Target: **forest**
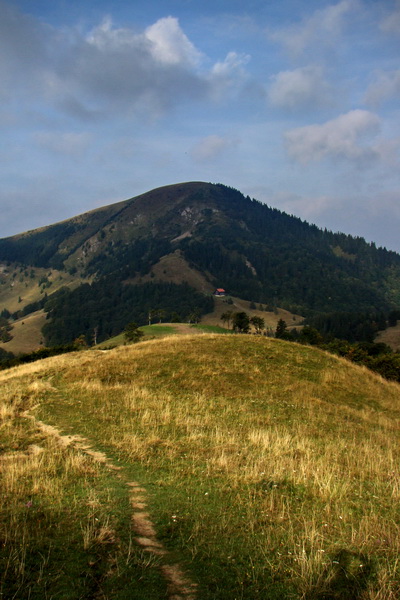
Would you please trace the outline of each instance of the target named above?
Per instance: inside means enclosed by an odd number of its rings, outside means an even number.
[[[195,235],[181,241],[179,245],[188,261],[198,269],[212,273],[215,282],[222,281],[232,294],[242,298],[285,308],[295,313],[307,315],[344,311],[390,310],[400,299],[400,256],[395,253],[368,243],[362,238],[322,230],[299,219],[245,197],[235,190],[223,186],[225,193],[221,201],[224,211],[224,219],[205,221],[198,226]],[[387,283],[388,276],[393,289],[391,297]]]
[[[44,306],[48,319],[42,330],[46,345],[55,346],[72,342],[82,334],[89,345],[92,345],[94,336],[100,342],[121,333],[129,322],[133,321],[141,325],[147,324],[150,311],[163,310],[163,321],[187,321],[191,315],[200,315],[213,311],[213,298],[198,292],[186,284],[160,283],[149,283],[138,285],[123,284],[118,278],[110,276],[91,284],[84,284],[72,291],[65,288],[49,298]]]

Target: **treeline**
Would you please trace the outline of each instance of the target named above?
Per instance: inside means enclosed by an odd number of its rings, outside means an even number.
[[[384,330],[389,326],[395,326],[400,318],[400,310],[393,310],[387,313],[381,311],[375,312],[358,313],[352,312],[338,312],[319,315],[305,319],[305,323],[311,327],[315,328],[323,337],[327,341],[337,338],[353,342],[373,342],[378,332]]]
[[[342,339],[351,342],[372,342],[378,332],[385,329],[387,325],[386,315],[382,312],[374,313],[361,313],[340,312],[324,315],[319,315],[307,319],[306,322],[309,326],[316,329],[322,335],[325,340],[329,341],[333,339]]]
[[[221,315],[221,320],[230,328],[237,333],[249,333],[253,327],[255,333],[307,345],[317,346],[322,349],[345,358],[351,361],[365,366],[390,380],[400,381],[400,352],[395,352],[387,345],[383,343],[376,343],[371,339],[359,341],[335,338],[333,334],[334,328],[323,327],[319,330],[309,324],[304,325],[300,329],[294,328],[290,330],[287,324],[283,319],[279,319],[276,329],[265,328],[265,319],[258,317],[251,317],[245,312],[236,312],[228,310]],[[350,337],[369,338],[369,330],[367,326],[372,321],[372,315],[347,315],[347,322],[344,315],[337,315],[337,323],[341,325],[340,331]],[[394,326],[400,318],[400,311],[393,311],[389,314],[388,321],[380,314],[375,315],[376,321],[378,316],[382,319],[381,326],[386,326],[386,322]],[[327,323],[332,324],[336,322],[332,314]],[[346,331],[343,325],[344,321],[350,325]],[[375,319],[372,323],[377,326]],[[323,326],[325,322],[321,320]]]
[[[72,291],[65,288],[50,297],[43,308],[47,313],[47,321],[42,330],[46,345],[51,346],[70,343],[78,337],[83,335],[90,346],[95,338],[98,343],[122,332],[128,323],[132,321],[142,326],[148,322],[148,316],[151,311],[163,310],[163,321],[183,321],[193,314],[204,314],[213,310],[213,298],[197,292],[187,284],[159,283],[149,283],[138,285],[128,285],[116,278],[111,276],[97,281],[92,284],[84,284]]]
[[[289,330],[285,321],[279,320],[275,335],[276,337],[284,340],[297,342],[303,344],[316,346],[331,353],[336,354],[358,364],[363,365],[376,372],[387,379],[400,382],[400,352],[395,352],[387,345],[383,343],[376,343],[372,341],[362,341],[352,342],[345,339],[339,339],[334,337],[331,333],[325,336],[315,328],[309,325],[305,325],[300,331],[295,329]]]
[[[16,356],[12,352],[7,352],[0,348],[0,369],[5,369],[20,365],[37,361],[46,358],[82,349],[75,343],[71,344],[66,344],[61,346],[45,347],[29,353],[23,353]]]

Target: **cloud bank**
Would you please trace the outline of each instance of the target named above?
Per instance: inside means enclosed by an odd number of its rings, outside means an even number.
[[[294,129],[285,133],[285,137],[288,153],[291,158],[303,164],[307,164],[313,161],[319,161],[326,158],[342,159],[350,161],[355,161],[360,164],[366,164],[377,157],[377,152],[369,140],[380,132],[380,120],[378,116],[366,110],[356,109],[320,125],[315,124]]]
[[[271,77],[272,83],[269,89],[268,95],[270,103],[274,106],[281,108],[288,109],[292,111],[296,110],[313,109],[330,105],[332,101],[333,92],[332,88],[324,78],[323,69],[318,66],[308,66],[289,71],[283,71]]]
[[[274,41],[282,45],[292,57],[298,57],[311,47],[317,45],[320,49],[328,46],[332,46],[342,32],[344,27],[349,24],[349,18],[352,12],[356,10],[359,6],[358,0],[343,0],[338,3],[317,10],[307,17],[303,18],[300,22],[273,32],[269,32],[269,37]]]
[[[0,2],[3,17],[0,22],[1,57],[0,70],[1,75],[0,92],[2,98],[11,102],[15,95],[15,83],[23,84],[26,104],[31,105],[33,99],[52,103],[55,108],[79,119],[90,119],[111,118],[117,111],[133,116],[156,118],[178,105],[188,101],[209,101],[234,87],[234,80],[242,75],[241,68],[249,58],[230,53],[225,58],[206,69],[203,64],[203,55],[190,41],[181,28],[178,19],[170,16],[161,18],[140,33],[132,29],[115,27],[110,17],[105,18],[102,23],[85,34],[78,30],[58,30],[22,15],[15,8]]]

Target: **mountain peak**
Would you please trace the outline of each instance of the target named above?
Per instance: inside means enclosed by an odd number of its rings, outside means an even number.
[[[25,265],[74,273],[97,280],[110,277],[133,284],[145,281],[186,281],[203,293],[222,286],[234,296],[287,308],[298,314],[339,310],[381,310],[400,305],[400,256],[366,243],[363,239],[325,231],[243,195],[235,189],[220,184],[192,181],[163,186],[125,201],[100,208],[59,223],[0,241],[0,261],[11,261]]]

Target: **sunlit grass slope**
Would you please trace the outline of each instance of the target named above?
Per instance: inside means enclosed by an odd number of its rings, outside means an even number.
[[[40,310],[26,316],[14,322],[11,332],[12,338],[9,342],[4,343],[0,343],[0,347],[6,351],[16,354],[33,352],[44,345],[43,337],[41,333],[41,329],[46,321],[46,316],[43,310]]]
[[[151,516],[161,539],[198,585],[198,598],[202,600],[301,600],[394,600],[400,597],[399,569],[400,533],[399,435],[400,387],[354,365],[310,347],[255,336],[199,335],[153,340],[104,352],[92,351],[57,357],[1,373],[2,477],[1,567],[6,574],[0,595],[21,598],[117,598],[160,599],[168,596],[154,563],[131,539],[125,478],[136,478],[148,491]],[[82,435],[123,467],[118,477],[72,448],[61,448],[36,430],[33,421],[19,417],[28,408],[37,418],[68,433]]]

